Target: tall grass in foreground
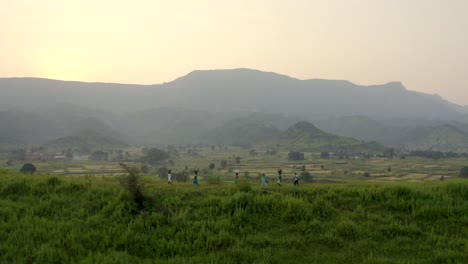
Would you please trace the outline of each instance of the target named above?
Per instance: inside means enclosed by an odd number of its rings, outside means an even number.
[[[264,193],[255,185],[241,188],[225,183],[196,187],[186,184],[169,185],[156,179],[145,178],[144,197],[151,197],[142,208],[117,184],[107,184],[118,180],[112,178],[102,179],[89,177],[85,179],[44,176],[18,176],[0,172],[0,263],[248,263],[468,263],[468,182],[463,180],[437,183],[372,184],[320,185],[271,187]]]

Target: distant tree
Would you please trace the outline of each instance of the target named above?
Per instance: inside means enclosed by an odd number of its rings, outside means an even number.
[[[184,170],[185,171],[174,173],[172,173],[172,177],[175,181],[182,182],[187,182],[189,178],[189,174],[188,171]]]
[[[321,152],[320,157],[320,158],[325,159],[329,159],[330,157],[330,156],[329,152]]]
[[[142,164],[141,165],[141,172],[145,174],[148,174],[150,170],[150,167],[148,165]]]
[[[216,148],[216,146],[215,145],[211,145],[210,147],[213,152]]]
[[[85,145],[81,146],[78,150],[78,154],[82,155],[86,155],[91,153],[92,150],[90,146]]]
[[[227,167],[228,164],[226,160],[222,160],[220,163],[220,165],[223,169]]]
[[[251,149],[253,150],[250,150],[249,154],[253,156],[256,155],[257,155],[257,153],[255,149]]]
[[[237,156],[236,158],[235,156],[235,160],[236,164],[240,164],[241,160],[241,158]]]
[[[460,176],[464,177],[468,177],[468,166],[466,166],[462,168],[460,172]]]
[[[155,148],[151,148],[153,149],[148,150],[146,156],[142,157],[142,161],[147,163],[150,164],[155,165],[168,158],[170,158],[169,157],[168,153],[162,150]]]
[[[301,175],[301,179],[305,182],[312,182],[313,180],[313,178],[311,174],[309,173],[311,172],[306,171],[302,171],[300,175]]]
[[[215,168],[215,164],[214,163],[210,163],[208,168],[211,170],[213,170]]]
[[[168,161],[168,164],[172,166],[175,166],[175,163],[172,159]]]
[[[157,174],[160,178],[164,178],[167,177],[168,169],[167,167],[161,167],[157,169]],[[174,174],[173,171],[172,174]]]
[[[393,158],[396,154],[396,152],[394,148],[385,148],[384,150],[384,154],[385,156]]]
[[[306,166],[304,165],[301,166],[301,171],[304,171],[302,172],[306,171]]]
[[[370,173],[366,172],[362,175],[365,177],[370,177],[371,176]]]
[[[266,155],[276,155],[277,153],[277,151],[275,150],[267,150],[266,153]]]
[[[320,166],[322,170],[326,168],[324,167],[326,166],[322,165]]]
[[[391,167],[388,167],[387,170],[387,172],[391,172],[392,171]]]
[[[65,153],[66,158],[69,160],[73,160],[74,156],[74,154],[72,150],[70,149],[68,149]]]
[[[96,161],[107,161],[109,158],[109,156],[107,152],[101,151],[95,151],[97,152],[93,152],[88,158],[89,160]]]

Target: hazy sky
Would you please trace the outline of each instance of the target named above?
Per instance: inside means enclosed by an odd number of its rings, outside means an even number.
[[[408,89],[438,94],[459,104],[468,104],[468,0],[235,0],[231,1],[215,0],[79,0],[0,0],[0,77],[16,77],[29,76],[71,80],[135,83],[158,83],[170,81],[197,69],[250,68],[281,73],[303,79],[313,78],[344,79],[360,84],[377,84],[392,81],[402,81]]]

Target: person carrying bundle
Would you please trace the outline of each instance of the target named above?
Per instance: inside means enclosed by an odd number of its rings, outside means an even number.
[[[193,184],[194,186],[198,186],[199,185],[198,178],[198,170],[197,168],[194,172],[195,175],[193,180]]]
[[[261,182],[261,186],[262,188],[266,188],[267,186],[266,180],[266,176],[265,173],[262,173]]]
[[[282,168],[278,169],[278,178],[277,182],[280,187],[282,184],[282,169],[280,169]]]

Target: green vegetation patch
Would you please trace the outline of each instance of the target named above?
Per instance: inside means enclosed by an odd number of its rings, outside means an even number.
[[[0,169],[0,263],[7,263],[217,263],[468,263],[468,182],[461,180],[445,182],[407,183],[359,183],[347,184],[270,187],[265,191],[248,182],[207,184],[195,187],[188,183],[169,185],[162,180],[143,176],[144,196],[143,207],[139,208],[119,184],[116,178],[45,176],[28,176],[12,175]]]

